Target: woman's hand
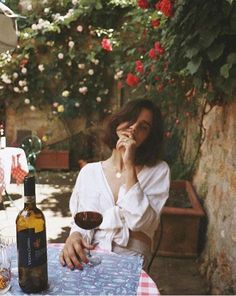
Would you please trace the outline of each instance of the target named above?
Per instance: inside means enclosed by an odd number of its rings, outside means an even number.
[[[63,266],[68,266],[68,268],[73,269],[76,267],[79,269],[82,269],[82,262],[86,263],[87,264],[89,262],[86,256],[85,249],[90,249],[90,250],[94,249],[94,246],[87,243],[79,232],[73,232],[67,239],[65,243],[64,247],[59,256],[60,262]]]
[[[119,129],[117,132],[119,138],[117,142],[116,149],[121,151],[122,155],[123,162],[126,169],[130,167],[134,166],[134,162],[136,149],[136,142],[133,134],[131,130],[127,129]]]

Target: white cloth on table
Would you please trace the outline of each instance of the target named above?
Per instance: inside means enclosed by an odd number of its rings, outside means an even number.
[[[121,246],[126,247],[129,240],[129,230],[136,231],[142,231],[152,240],[158,225],[161,211],[169,195],[170,177],[170,172],[169,167],[166,162],[162,161],[152,167],[144,166],[138,175],[138,182],[134,185],[127,192],[122,185],[119,191],[117,203],[115,204],[112,192],[107,181],[102,168],[101,162],[91,163],[82,168],[78,176],[70,201],[70,209],[74,217],[76,212],[86,210],[97,210],[103,214],[103,221],[94,234],[94,241],[99,242],[99,246],[103,249],[112,251],[112,241]],[[83,234],[84,230],[80,228],[73,222],[71,229],[71,233],[75,231],[79,231]]]
[[[0,159],[0,198],[2,194],[2,193],[5,189],[5,184],[4,175],[4,171],[3,164],[1,158]]]
[[[4,191],[10,184],[11,180],[12,168],[13,160],[16,160],[15,165],[16,163],[16,169],[17,167],[23,171],[20,173],[25,173],[25,176],[28,172],[28,170],[27,159],[24,150],[21,148],[11,147],[7,147],[5,148],[0,150],[0,173],[2,172],[4,175],[3,182],[3,186],[0,186],[0,198]]]

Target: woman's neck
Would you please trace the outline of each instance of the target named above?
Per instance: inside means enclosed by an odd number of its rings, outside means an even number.
[[[119,171],[122,171],[124,168],[124,166],[121,153],[120,151],[114,149],[111,156],[108,160],[111,164],[112,165]]]

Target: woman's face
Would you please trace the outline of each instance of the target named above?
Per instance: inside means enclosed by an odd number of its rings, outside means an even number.
[[[152,123],[153,115],[151,111],[147,109],[143,108],[140,113],[137,119],[134,123],[131,124],[128,122],[121,123],[117,128],[117,134],[119,138],[123,136],[132,137],[136,142],[136,146],[139,147],[148,137],[150,133],[152,127]]]

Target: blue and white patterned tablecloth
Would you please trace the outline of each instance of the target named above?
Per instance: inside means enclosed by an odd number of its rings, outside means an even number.
[[[135,256],[126,256],[108,253],[99,252],[102,258],[102,264],[93,267],[85,266],[82,271],[76,269],[72,271],[65,267],[62,267],[59,262],[59,253],[62,245],[48,245],[48,265],[49,285],[49,289],[41,293],[40,295],[137,295],[137,291],[142,267],[142,258]],[[6,295],[29,295],[23,293],[18,284],[17,268],[13,263],[12,272],[13,273],[12,280],[12,286]]]

